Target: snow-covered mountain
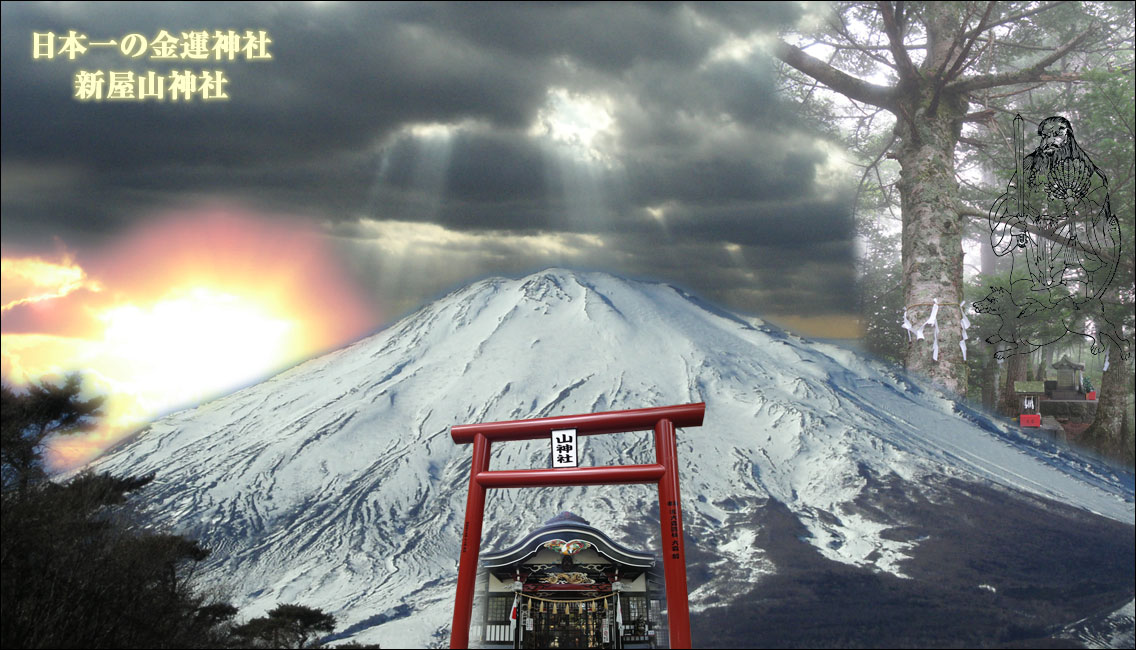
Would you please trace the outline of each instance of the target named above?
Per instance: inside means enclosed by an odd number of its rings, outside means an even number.
[[[808,576],[826,575],[834,583],[916,593],[925,586],[946,604],[973,600],[1022,615],[996,618],[1023,627],[1017,638],[1113,612],[1132,600],[1133,476],[1021,435],[837,346],[813,343],[710,307],[670,286],[553,269],[520,279],[488,279],[452,293],[370,337],[204,406],[170,415],[96,462],[96,470],[135,475],[158,472],[147,493],[160,520],[214,548],[207,579],[226,587],[244,616],[259,615],[277,603],[296,602],[331,610],[352,639],[403,648],[447,642],[471,452],[448,437],[451,425],[706,401],[705,426],[678,433],[696,644],[729,644],[747,613],[770,617],[769,603],[756,605],[765,584],[775,599],[779,580],[808,585]],[[654,490],[645,486],[493,491],[489,496],[483,548],[500,548],[558,512],[571,509],[632,548],[657,545],[657,505]],[[648,433],[583,438],[581,465],[653,462],[653,447]],[[491,468],[548,467],[546,443],[496,444]],[[1079,586],[1073,570],[1090,582],[1074,596],[1036,596],[1056,583]],[[720,616],[732,621],[733,630],[713,624]]]

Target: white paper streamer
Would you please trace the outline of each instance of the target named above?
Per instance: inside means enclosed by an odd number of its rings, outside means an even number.
[[[962,351],[963,361],[967,361],[967,347],[966,342],[968,339],[968,335],[967,330],[971,324],[966,314],[965,307],[965,300],[959,303],[961,315],[960,324],[962,332],[961,334],[960,347]]]
[[[939,327],[937,321],[937,317],[940,305],[937,297],[933,302],[932,310],[927,320],[918,326],[911,323],[910,316],[910,310],[905,308],[901,327],[907,331],[908,340],[910,343],[913,339],[925,340],[924,329],[929,326],[932,328],[932,359],[938,362],[939,352]],[[961,313],[960,323],[961,331],[961,339],[959,344],[962,352],[963,360],[966,361],[967,355],[966,343],[968,336],[967,330],[971,324],[965,312],[965,300],[959,303]]]
[[[904,310],[902,327],[907,331],[908,342],[911,342],[913,333],[915,329],[914,325],[910,322],[907,308]]]
[[[1102,372],[1107,371],[1109,367],[1109,358],[1110,346],[1106,346],[1106,354],[1104,362],[1102,369]]]
[[[932,357],[937,362],[939,353],[938,337],[939,333],[939,328],[937,322],[937,315],[939,307],[937,298],[935,298],[931,313],[928,319],[920,329],[920,338],[922,338],[922,329],[929,325],[932,326],[933,342],[933,348]]]

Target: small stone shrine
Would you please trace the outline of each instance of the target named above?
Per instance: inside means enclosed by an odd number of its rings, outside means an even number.
[[[1083,372],[1085,368],[1084,364],[1073,362],[1066,355],[1061,360],[1053,363],[1052,368],[1057,371],[1056,385],[1050,392],[1049,398],[1057,400],[1084,399],[1083,382]]]

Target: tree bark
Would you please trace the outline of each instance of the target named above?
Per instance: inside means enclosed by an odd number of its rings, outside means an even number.
[[[982,379],[982,406],[985,411],[990,412],[994,410],[997,396],[997,361],[992,355],[987,357],[986,362],[983,368]]]
[[[1135,463],[1132,437],[1125,424],[1127,405],[1127,389],[1128,379],[1131,373],[1128,362],[1121,358],[1121,350],[1110,342],[1109,358],[1110,362],[1109,368],[1104,372],[1098,392],[1098,403],[1094,420],[1081,436],[1081,443],[1107,456],[1119,460],[1131,466]]]
[[[927,6],[928,51],[919,76],[900,82],[896,131],[900,144],[897,157],[901,167],[899,184],[903,221],[902,257],[905,305],[914,324],[927,318],[937,300],[939,330],[938,359],[934,358],[934,340],[915,340],[907,348],[904,361],[906,370],[927,378],[944,389],[957,395],[965,394],[965,367],[960,346],[963,267],[962,221],[956,209],[955,150],[968,108],[967,97],[954,93],[943,93],[935,71],[945,68],[951,56],[949,9],[932,4]]]
[[[917,110],[914,116],[917,124],[905,125],[899,159],[901,170],[899,187],[904,218],[902,248],[905,305],[912,323],[927,321],[936,300],[940,306],[936,316],[939,329],[937,360],[933,358],[933,338],[916,339],[908,346],[904,361],[907,370],[927,378],[949,391],[958,394],[963,392],[964,363],[959,345],[961,337],[959,304],[962,300],[963,256],[961,222],[952,208],[957,187],[954,175],[954,149],[958,133],[957,125],[944,116],[927,117]]]
[[[1047,378],[1048,368],[1053,364],[1054,350],[1054,345],[1048,345],[1043,349],[1042,358],[1037,371],[1036,378],[1039,381],[1043,381]]]
[[[990,278],[999,272],[1001,258],[995,254],[992,246],[986,245],[980,245],[980,272],[983,277],[983,282],[989,282]],[[999,183],[991,166],[992,162],[982,166],[982,176],[984,185],[991,187],[997,187]],[[985,232],[985,221],[978,227]]]
[[[1005,387],[1000,404],[1000,410],[1003,415],[1010,417],[1015,417],[1020,414],[1019,396],[1014,389],[1015,382],[1025,380],[1027,361],[1026,355],[1016,354],[1009,356],[1006,360],[1006,378]]]

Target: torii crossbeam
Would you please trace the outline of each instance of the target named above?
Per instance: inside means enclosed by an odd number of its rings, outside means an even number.
[[[486,489],[504,488],[656,483],[658,491],[665,584],[672,648],[691,648],[688,599],[677,458],[676,427],[697,427],[703,424],[705,403],[523,420],[451,426],[451,436],[456,444],[473,444],[473,457],[462,542],[450,648],[464,648],[469,646],[469,633],[483,523]],[[578,435],[598,435],[654,429],[656,464],[640,465],[489,471],[491,443],[548,438],[553,430],[575,429]]]

